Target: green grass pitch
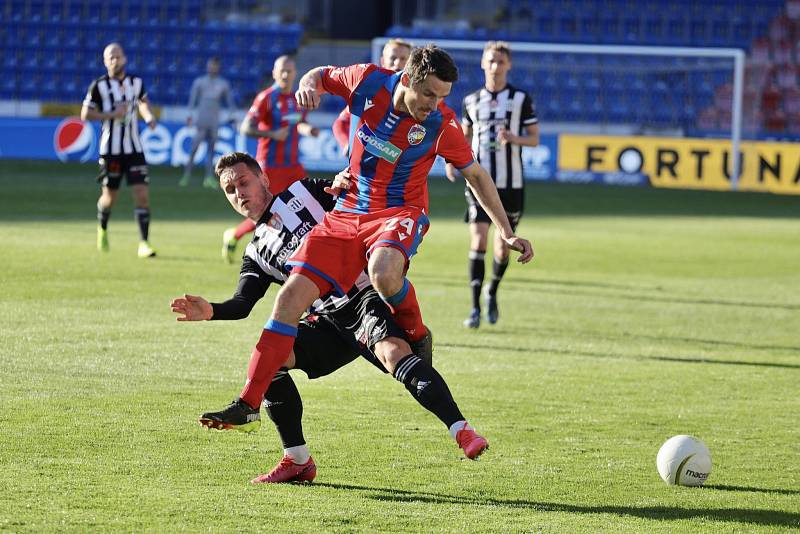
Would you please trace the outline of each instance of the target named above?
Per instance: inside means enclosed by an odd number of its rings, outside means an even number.
[[[177,188],[178,169],[151,168],[153,217],[150,240],[160,255],[154,260],[136,259],[137,235],[129,192],[124,186],[109,228],[111,251],[104,256],[95,250],[95,166],[1,161],[0,166],[0,385],[0,531],[19,532],[662,532],[778,532],[800,527],[800,197],[531,184],[520,234],[533,240],[537,258],[527,266],[511,265],[499,292],[501,322],[469,332],[460,325],[469,310],[462,186],[431,180],[432,226],[409,272],[437,341],[434,360],[467,417],[490,440],[491,448],[477,463],[464,460],[441,423],[412,400],[400,384],[361,360],[320,381],[293,374],[304,398],[306,435],[319,469],[314,485],[250,486],[249,479],[270,469],[280,456],[280,444],[267,418],[258,434],[208,432],[196,423],[200,412],[225,406],[240,391],[251,349],[271,308],[271,294],[245,321],[178,324],[168,308],[171,298],[187,291],[220,301],[234,292],[239,268],[220,261],[221,232],[238,220],[220,192]],[[683,433],[695,435],[709,445],[715,466],[705,487],[696,489],[665,486],[655,470],[655,455],[666,438]]]

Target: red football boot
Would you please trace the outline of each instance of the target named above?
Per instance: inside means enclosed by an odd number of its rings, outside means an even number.
[[[316,475],[316,466],[311,456],[305,464],[296,464],[290,456],[284,456],[278,464],[268,474],[262,475],[250,481],[254,484],[267,483],[281,483],[304,482],[311,483]]]
[[[463,449],[465,455],[468,459],[475,460],[489,447],[487,440],[478,434],[472,429],[465,428],[456,432],[456,440],[460,448]]]

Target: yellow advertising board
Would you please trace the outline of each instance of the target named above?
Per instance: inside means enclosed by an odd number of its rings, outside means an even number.
[[[558,159],[558,170],[585,171],[600,173],[641,173],[648,176],[652,186],[665,188],[730,190],[731,148],[731,140],[688,138],[595,136],[563,134],[559,136]],[[800,194],[800,144],[793,143],[745,141],[741,143],[741,172],[737,190],[767,192],[782,194]]]

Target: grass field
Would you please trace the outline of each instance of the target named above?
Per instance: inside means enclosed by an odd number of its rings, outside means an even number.
[[[111,253],[95,252],[95,166],[0,161],[0,231],[2,247],[0,298],[0,531],[21,532],[600,532],[774,532],[800,529],[800,197],[575,186],[532,185],[520,234],[533,240],[537,256],[532,264],[511,266],[500,291],[501,321],[469,332],[460,325],[469,308],[466,274],[467,241],[461,187],[437,180],[431,185],[432,227],[410,272],[436,339],[435,362],[467,417],[490,440],[491,448],[479,462],[466,462],[440,422],[417,406],[398,383],[361,361],[316,382],[294,375],[305,401],[305,430],[320,472],[313,486],[250,486],[249,479],[268,470],[280,458],[281,446],[268,420],[257,435],[205,431],[195,422],[202,411],[224,407],[240,391],[251,349],[271,308],[271,297],[262,301],[246,321],[178,324],[169,310],[170,299],[186,291],[223,301],[235,288],[239,266],[224,265],[219,256],[221,230],[238,220],[220,193],[177,187],[178,170],[153,168],[151,244],[160,252],[154,261],[135,258],[137,238],[128,191],[123,190],[109,227]],[[683,432],[702,438],[712,451],[714,468],[705,488],[667,487],[655,472],[655,453],[666,438]]]

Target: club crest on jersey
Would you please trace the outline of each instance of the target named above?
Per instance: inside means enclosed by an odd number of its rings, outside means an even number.
[[[271,217],[267,223],[267,228],[279,233],[283,228],[283,222],[281,216],[276,213]]]
[[[382,140],[377,137],[366,124],[364,124],[356,131],[356,136],[361,142],[368,153],[381,158],[394,165],[402,153],[402,150],[388,141]]]
[[[424,138],[426,134],[426,130],[423,125],[418,124],[414,124],[409,130],[407,136],[408,141],[410,145],[417,145],[421,143]]]
[[[292,211],[292,212],[296,213],[300,211],[305,207],[303,200],[297,197],[293,197],[288,203],[287,205]]]

